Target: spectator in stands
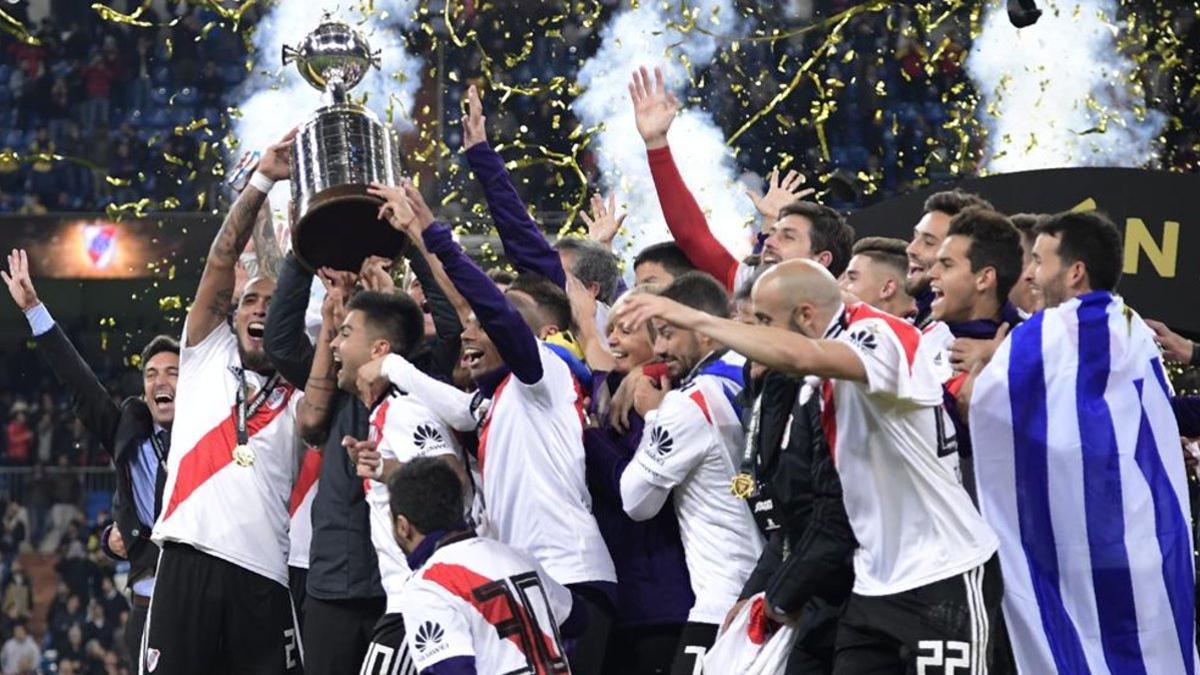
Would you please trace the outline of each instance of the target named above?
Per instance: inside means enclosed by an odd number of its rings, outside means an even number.
[[[101,581],[101,593],[98,599],[102,604],[106,618],[109,624],[117,627],[121,624],[121,614],[129,611],[129,601],[116,589],[115,584],[111,576],[104,576]]]
[[[85,598],[90,597],[92,589],[98,587],[100,574],[98,566],[86,556],[83,544],[78,541],[71,541],[65,545],[65,557],[56,564],[56,571],[60,574],[72,593],[79,598]]]
[[[2,527],[0,531],[0,554],[6,564],[17,556],[20,552],[20,547],[26,540],[28,532],[28,515],[20,503],[11,500],[6,507]]]
[[[35,668],[40,664],[41,654],[37,644],[29,634],[26,624],[22,621],[15,626],[13,635],[0,650],[0,667],[4,675],[22,675],[35,672]]]
[[[33,435],[28,423],[29,405],[19,399],[12,407],[10,411],[11,418],[6,430],[7,442],[7,464],[19,466],[29,464],[31,458]]]
[[[54,645],[58,652],[59,661],[68,660],[77,662],[81,665],[87,661],[86,646],[83,637],[82,622],[72,622],[65,632],[65,639]]]
[[[85,615],[83,611],[80,596],[71,593],[68,597],[62,610],[48,617],[48,621],[50,628],[50,643],[56,645],[67,643],[69,629],[75,625],[81,625],[85,620]]]
[[[86,98],[82,105],[81,114],[84,127],[88,129],[97,130],[109,124],[110,114],[110,98],[116,74],[111,66],[100,53],[96,53],[82,72]]]
[[[103,605],[94,599],[89,603],[88,620],[84,627],[85,633],[84,637],[86,642],[96,641],[107,649],[112,647],[115,625],[107,620]]]
[[[25,576],[22,564],[19,560],[12,563],[11,576],[5,589],[3,600],[3,611],[5,615],[11,615],[25,620],[32,616],[33,601],[32,590]]]

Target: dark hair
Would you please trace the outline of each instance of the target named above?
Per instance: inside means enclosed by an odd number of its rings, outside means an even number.
[[[809,234],[811,250],[814,254],[827,251],[832,255],[827,268],[834,277],[842,275],[848,265],[855,236],[855,231],[845,220],[841,214],[832,208],[813,202],[798,200],[782,208],[779,213],[779,219],[794,215],[803,217],[810,221],[811,225]]]
[[[157,335],[146,344],[141,353],[140,360],[140,366],[143,372],[149,360],[160,353],[168,352],[180,355],[180,343],[174,338],[167,335]]]
[[[423,534],[457,527],[463,524],[464,515],[463,487],[455,471],[441,459],[432,457],[420,457],[403,464],[388,480],[389,500],[392,517],[405,516],[415,529]]]
[[[957,188],[952,190],[939,192],[930,195],[924,203],[923,212],[928,213],[936,211],[952,216],[956,215],[963,210],[969,207],[980,207],[991,210],[995,210],[990,202],[975,194]]]
[[[619,284],[620,274],[618,259],[608,248],[597,242],[577,237],[560,238],[553,247],[559,252],[568,251],[574,254],[574,261],[569,272],[585,285],[597,284],[599,288],[598,300],[607,304],[612,302]]]
[[[970,207],[960,212],[951,219],[947,236],[959,235],[970,238],[967,256],[973,273],[990,266],[996,271],[996,298],[1002,305],[1018,280],[1021,272],[1023,254],[1021,249],[1020,234],[1007,217],[993,210],[977,207]]]
[[[418,304],[406,293],[391,294],[372,291],[361,291],[353,296],[347,304],[347,313],[357,310],[363,314],[366,325],[390,343],[392,352],[404,356],[410,354],[420,343],[424,335],[424,316]]]
[[[681,249],[673,242],[661,242],[644,247],[633,260],[633,270],[645,263],[657,263],[673,276],[677,277],[696,269]]]
[[[570,330],[572,323],[572,312],[569,298],[564,290],[556,284],[537,274],[525,273],[518,276],[510,285],[508,291],[518,291],[529,295],[534,301],[539,312],[542,325],[553,324],[561,331]]]
[[[1066,212],[1055,214],[1035,226],[1035,233],[1059,237],[1058,254],[1066,263],[1082,262],[1087,271],[1090,286],[1092,290],[1113,291],[1119,283],[1122,271],[1122,236],[1116,226],[1105,214],[1096,211],[1084,212]]]
[[[908,245],[905,241],[896,238],[880,237],[866,237],[856,242],[852,250],[854,256],[862,255],[874,261],[898,269],[902,274],[907,271],[908,263],[906,249]]]
[[[706,313],[723,318],[729,318],[729,298],[723,285],[710,275],[702,272],[692,271],[676,277],[659,295]]]
[[[486,273],[489,279],[497,285],[502,285],[507,286],[512,284],[516,279],[516,275],[512,272],[502,268],[491,268]]]
[[[1048,214],[1021,213],[1010,215],[1009,219],[1013,225],[1021,234],[1023,243],[1027,244],[1031,246],[1033,241],[1036,237],[1035,229],[1037,225],[1048,218]]]

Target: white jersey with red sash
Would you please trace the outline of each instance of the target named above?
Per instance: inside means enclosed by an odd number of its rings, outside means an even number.
[[[715,355],[697,367],[695,373],[677,389],[668,392],[659,407],[646,415],[646,425],[639,448],[625,471],[657,487],[671,490],[691,583],[696,600],[687,617],[690,623],[720,624],[737,599],[761,554],[763,541],[746,501],[735,496],[730,489],[744,441],[741,411],[735,399],[741,393],[744,358],[730,351],[718,359]]]
[[[322,457],[322,448],[306,447],[301,461],[299,474],[292,489],[288,507],[290,519],[288,566],[308,570],[312,533],[312,505],[319,486]]]
[[[997,538],[975,508],[955,473],[939,457],[957,452],[951,436],[953,427],[943,407],[942,381],[932,359],[939,346],[934,340],[924,341],[918,329],[896,317],[859,303],[848,307],[829,329],[825,337],[848,344],[863,362],[867,383],[842,380],[823,383],[823,427],[843,485],[845,506],[859,547],[855,554],[855,593],[862,595],[892,595],[958,575],[986,562],[997,551]]]
[[[591,509],[591,502],[585,481],[582,395],[568,365],[550,347],[538,342],[543,375],[539,381],[528,385],[510,374],[496,390],[481,432],[478,455],[489,530],[502,542],[530,553],[561,585],[592,581],[616,581],[615,570]]]
[[[174,423],[162,512],[151,536],[156,543],[176,542],[185,544],[288,586],[289,500],[296,468],[296,435],[295,408],[302,394],[282,380],[245,371],[248,447],[253,462],[245,466],[233,460],[237,442],[237,405],[241,366],[236,337],[231,328],[222,323],[197,345],[182,344],[176,405],[179,412]]]
[[[559,627],[571,613],[572,594],[544,571],[532,557],[509,546],[477,535],[441,544],[412,576],[406,586],[402,612],[412,658],[421,672],[450,659],[473,661],[474,673],[525,673],[541,675],[570,672],[559,637]]]
[[[438,416],[412,396],[395,389],[391,394],[377,405],[371,413],[370,439],[377,442],[377,448],[383,459],[405,463],[420,457],[433,457],[445,455],[459,456],[457,444],[449,429]],[[401,611],[403,587],[411,572],[405,556],[395,540],[387,484],[371,479],[365,479],[363,484],[370,513],[372,541],[376,549],[381,580],[387,598],[386,613],[393,614]]]

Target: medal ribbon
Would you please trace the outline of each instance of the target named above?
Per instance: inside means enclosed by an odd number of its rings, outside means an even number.
[[[258,392],[252,401],[247,406],[246,395],[246,382],[244,370],[238,367],[232,367],[238,382],[236,398],[236,423],[237,445],[245,447],[248,443],[247,420],[259,410],[278,383],[280,377],[278,373],[272,375]]]

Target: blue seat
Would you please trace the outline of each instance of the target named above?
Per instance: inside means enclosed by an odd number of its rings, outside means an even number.
[[[228,65],[220,68],[220,73],[223,80],[227,85],[235,85],[240,83],[246,78],[246,72],[244,67],[240,65]]]
[[[171,96],[171,92],[165,87],[157,87],[151,90],[150,95],[151,100],[154,104],[162,106],[168,105]]]
[[[86,516],[86,522],[90,523],[95,522],[100,512],[107,511],[111,512],[112,492],[107,490],[92,490],[87,493],[84,500],[84,508]]]
[[[169,68],[165,66],[156,66],[151,72],[151,80],[154,85],[158,86],[162,86],[170,83],[171,77]]]
[[[173,99],[175,105],[191,106],[197,103],[199,97],[196,89],[191,87],[184,87],[174,94]]]

